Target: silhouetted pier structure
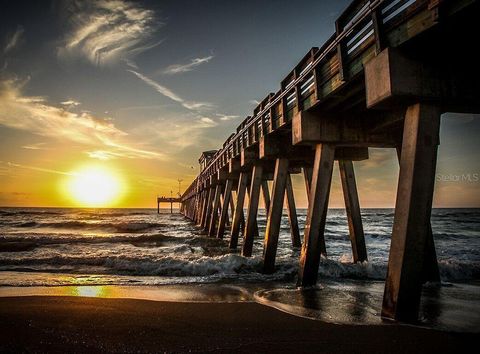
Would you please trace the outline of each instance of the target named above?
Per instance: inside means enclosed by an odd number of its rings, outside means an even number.
[[[157,213],[160,213],[160,204],[163,203],[169,203],[170,205],[170,213],[173,213],[173,204],[176,203],[182,203],[182,199],[178,197],[179,198],[169,197],[157,197]]]
[[[478,62],[472,48],[478,28],[479,8],[477,1],[455,0],[359,0],[352,3],[336,20],[336,32],[321,48],[313,47],[283,80],[279,91],[268,95],[240,125],[219,150],[204,153],[201,158],[201,172],[182,196],[181,212],[195,222],[212,237],[223,238],[227,223],[231,218],[230,247],[235,250],[242,230],[242,255],[251,256],[254,237],[258,237],[257,212],[261,193],[267,210],[267,223],[264,237],[263,268],[265,272],[274,272],[282,210],[285,203],[290,223],[293,247],[302,247],[299,263],[298,285],[306,287],[316,284],[321,254],[326,254],[324,234],[334,160],[338,161],[345,202],[354,262],[367,261],[367,254],[355,178],[353,162],[368,159],[368,147],[393,148],[397,150],[400,169],[393,228],[382,312],[383,317],[407,321],[417,320],[422,282],[440,280],[430,221],[440,124],[440,115],[444,112],[479,112],[480,95]],[[297,220],[294,195],[290,175],[303,172],[309,203],[302,241]],[[244,216],[244,199],[248,193],[249,202]],[[268,180],[273,180],[273,187],[269,191]]]

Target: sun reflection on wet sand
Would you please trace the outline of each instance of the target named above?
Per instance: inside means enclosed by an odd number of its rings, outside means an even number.
[[[106,287],[102,286],[78,286],[72,288],[72,292],[71,295],[73,296],[94,297],[99,297],[103,298],[108,297],[108,292]]]
[[[176,285],[159,287],[139,286],[90,285],[78,285],[73,286],[31,287],[0,287],[0,297],[11,296],[63,296],[86,297],[109,298],[122,298],[159,301],[180,302],[248,302],[254,301],[252,295],[253,291],[249,291],[240,286],[224,285],[211,286],[199,284],[196,287]]]

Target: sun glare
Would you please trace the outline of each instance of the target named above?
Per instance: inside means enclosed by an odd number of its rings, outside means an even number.
[[[83,206],[92,207],[97,207],[110,206],[116,202],[120,197],[122,193],[122,184],[120,178],[114,173],[106,168],[95,166],[83,167],[77,171],[73,172],[71,177],[67,185],[67,190],[69,194],[75,201]]]

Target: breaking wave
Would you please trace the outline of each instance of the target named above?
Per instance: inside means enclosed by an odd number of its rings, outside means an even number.
[[[242,257],[228,248],[228,231],[225,240],[206,237],[188,221],[179,215],[156,214],[156,210],[140,209],[127,210],[45,209],[28,210],[5,208],[0,210],[0,271],[24,274],[12,276],[10,280],[0,281],[0,285],[28,282],[33,277],[37,278],[42,274],[52,274],[45,283],[57,284],[63,280],[58,274],[71,274],[73,278],[91,274],[108,278],[114,283],[123,276],[142,284],[150,284],[161,280],[170,284],[181,282],[210,282],[231,279],[242,281],[288,280],[293,283],[298,273],[299,259],[299,249],[292,249],[287,217],[282,220],[277,253],[275,274],[263,274],[262,269],[262,236],[255,240],[253,258]],[[362,210],[369,262],[354,265],[351,261],[351,248],[345,211],[329,211],[325,235],[328,257],[320,260],[319,279],[334,279],[381,280],[385,279],[393,218],[393,210]],[[480,281],[480,237],[474,220],[480,220],[480,210],[435,210],[432,222],[442,282]],[[263,237],[266,222],[264,211],[259,211],[258,225]],[[298,218],[301,230],[305,221],[306,210],[299,210]]]
[[[187,246],[183,246],[182,251],[175,255],[147,255],[135,257],[126,255],[112,256],[59,255],[48,257],[20,257],[13,259],[0,259],[0,270],[34,271],[35,272],[50,271],[54,268],[73,273],[82,273],[86,271],[93,274],[182,277],[206,277],[213,276],[217,279],[230,278],[237,276],[240,280],[266,280],[293,279],[297,275],[298,267],[298,262],[291,259],[283,258],[277,260],[276,270],[275,274],[262,274],[262,257],[246,258],[234,253],[215,256],[204,256],[204,249]],[[385,280],[387,263],[371,263],[367,262],[356,264],[327,259],[322,259],[319,269],[319,279],[325,278],[330,279]],[[450,282],[476,280],[480,279],[480,263],[448,262],[441,261],[439,265],[442,281]]]
[[[104,222],[103,223],[97,222],[73,221],[51,222],[44,222],[28,221],[14,224],[12,226],[20,228],[46,228],[59,229],[82,230],[94,230],[121,233],[129,233],[142,232],[167,226],[162,223],[138,222],[122,222],[118,223]]]
[[[39,247],[45,245],[77,244],[81,244],[130,243],[146,243],[150,242],[155,243],[165,243],[172,242],[177,243],[186,241],[192,237],[167,236],[162,234],[149,234],[137,236],[130,236],[126,235],[118,236],[111,236],[107,237],[103,236],[80,236],[74,237],[70,234],[57,234],[38,237],[38,234],[8,237],[0,237],[0,247],[10,244],[19,244],[23,243],[30,244],[34,244]]]

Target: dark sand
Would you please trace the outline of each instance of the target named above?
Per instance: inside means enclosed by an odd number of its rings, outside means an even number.
[[[245,352],[251,353],[280,352],[298,353],[302,352],[351,353],[462,353],[475,346],[477,338],[475,334],[450,333],[407,326],[393,325],[369,326],[337,325],[296,317],[256,303],[185,303],[122,299],[111,299],[76,297],[36,297],[0,297],[0,352],[60,352],[64,353],[85,352]]]

